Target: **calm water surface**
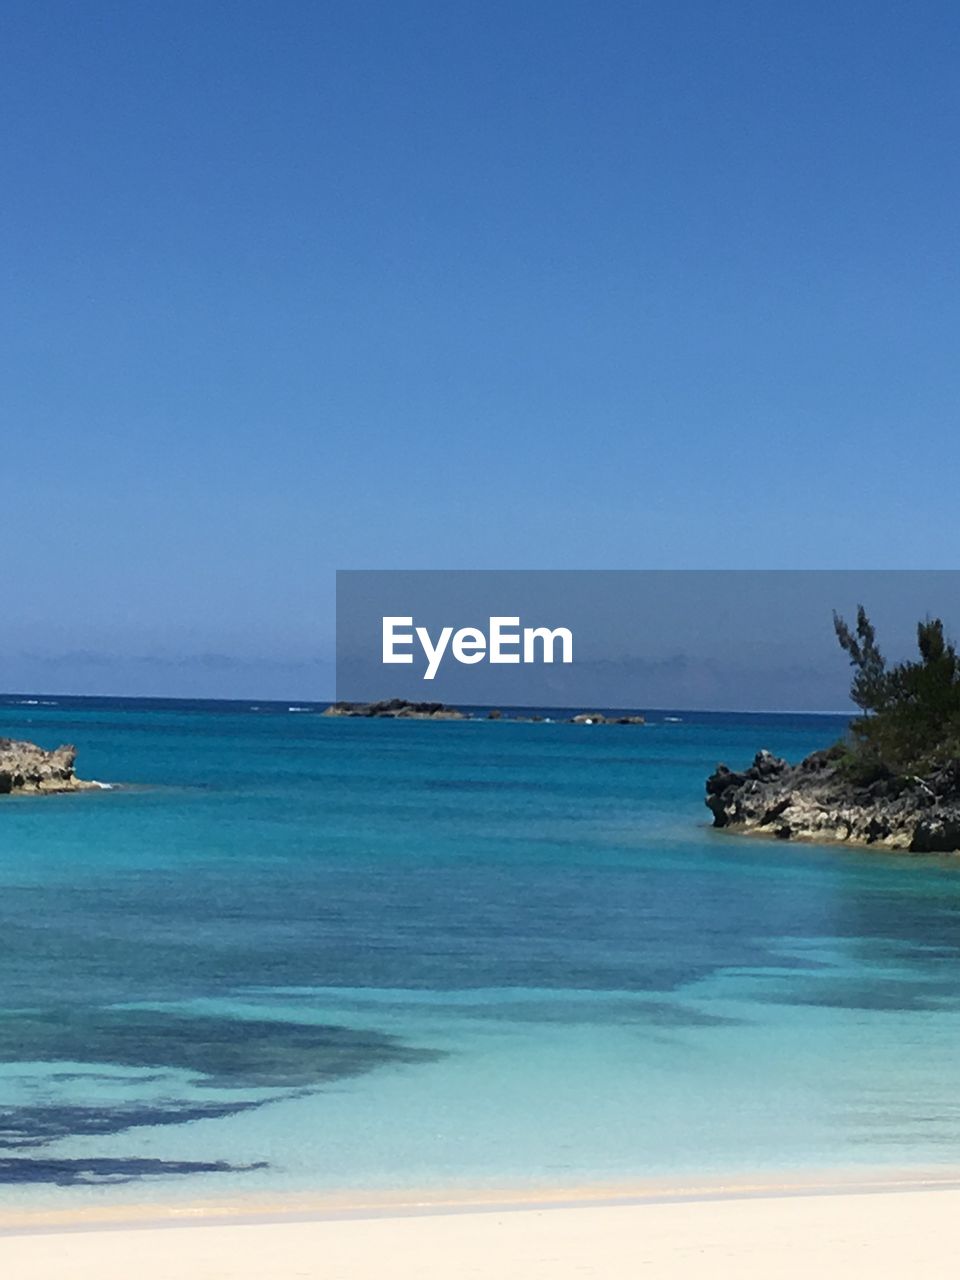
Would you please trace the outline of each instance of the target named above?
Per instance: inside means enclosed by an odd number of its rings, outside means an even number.
[[[0,734],[78,744],[82,774],[130,785],[112,792],[0,802],[0,1203],[113,1201],[312,1189],[530,1182],[543,1184],[741,1170],[960,1164],[960,1123],[955,1076],[960,1027],[960,868],[953,863],[739,839],[708,829],[702,782],[719,759],[739,767],[761,746],[795,759],[843,732],[839,718],[651,713],[647,727],[331,720],[269,704],[158,704],[0,698]]]

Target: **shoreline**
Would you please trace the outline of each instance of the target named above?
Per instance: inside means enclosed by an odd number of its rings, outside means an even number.
[[[960,1165],[936,1168],[868,1169],[835,1168],[697,1177],[657,1178],[560,1185],[521,1184],[456,1186],[443,1188],[351,1189],[266,1195],[253,1192],[233,1197],[133,1203],[118,1202],[71,1208],[4,1208],[0,1194],[0,1240],[29,1235],[164,1229],[180,1227],[216,1227],[383,1220],[584,1209],[638,1208],[646,1206],[866,1196],[960,1190]]]
[[[513,1212],[453,1209],[441,1214],[388,1213],[376,1218],[202,1223],[167,1222],[157,1227],[116,1227],[0,1236],[0,1269],[20,1280],[45,1280],[65,1274],[76,1280],[166,1280],[178,1275],[190,1280],[374,1280],[450,1280],[451,1275],[470,1280],[625,1280],[643,1274],[666,1280],[805,1280],[813,1277],[871,1276],[871,1280],[903,1280],[903,1276],[944,1277],[957,1274],[960,1258],[955,1225],[960,1206],[960,1188],[929,1187],[924,1194],[875,1186],[871,1193],[787,1195],[639,1203],[518,1206]]]
[[[870,841],[853,836],[847,837],[822,834],[795,833],[787,840],[780,836],[773,829],[742,823],[732,823],[722,827],[713,826],[710,822],[703,824],[703,829],[723,839],[738,840],[744,838],[773,845],[786,846],[798,846],[836,850],[847,850],[855,853],[886,856],[900,860],[924,860],[942,863],[960,859],[960,850],[938,851],[915,851],[903,845],[888,844],[878,840]]]

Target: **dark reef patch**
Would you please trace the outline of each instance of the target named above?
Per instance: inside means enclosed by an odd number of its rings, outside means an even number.
[[[0,1014],[0,1063],[81,1063],[104,1068],[93,1079],[131,1083],[117,1069],[186,1073],[193,1078],[170,1077],[164,1098],[139,1102],[106,1098],[86,1104],[57,1100],[57,1084],[75,1090],[91,1074],[65,1069],[45,1078],[52,1095],[0,1108],[0,1152],[36,1151],[65,1138],[98,1139],[138,1128],[174,1125],[237,1115],[285,1097],[384,1066],[430,1062],[442,1056],[439,1052],[411,1047],[395,1036],[371,1030],[279,1020],[253,1020],[159,1009],[85,1007]],[[264,1164],[236,1166],[223,1162],[101,1157],[64,1159],[20,1156],[0,1159],[0,1183],[50,1183],[62,1186],[122,1182],[153,1176],[244,1171]],[[228,1098],[210,1099],[210,1089],[226,1090]]]
[[[632,1026],[644,1028],[699,1028],[741,1025],[742,1020],[726,1014],[717,1014],[676,1002],[643,999],[606,1001],[599,995],[595,1001],[546,1001],[518,1000],[502,1005],[477,1005],[469,1009],[470,1016],[482,1021],[511,1022],[538,1024],[613,1026]],[[446,1006],[458,1012],[464,1012],[461,1006]]]
[[[115,1106],[60,1105],[53,1103],[0,1108],[0,1150],[20,1150],[41,1147],[51,1142],[71,1137],[112,1135],[136,1128],[182,1124],[197,1120],[222,1118],[255,1109],[266,1104],[262,1101],[241,1101],[208,1105],[179,1102],[151,1104],[122,1103]]]
[[[852,1012],[891,1013],[934,1012],[960,1008],[955,982],[949,974],[938,980],[920,974],[915,977],[878,974],[874,976],[842,976],[829,974],[787,979],[774,979],[766,989],[753,991],[750,998],[757,1003],[827,1008]]]
[[[117,1158],[45,1159],[23,1158],[0,1159],[0,1185],[49,1184],[65,1187],[124,1183],[148,1177],[227,1172],[246,1172],[266,1167],[264,1162],[247,1165],[235,1165],[221,1161],[177,1161],[157,1159]]]
[[[383,1066],[432,1062],[440,1056],[437,1052],[411,1047],[390,1034],[335,1025],[315,1025],[275,1020],[247,1020],[158,1010],[89,1008],[0,1016],[0,1061],[91,1062],[134,1068],[160,1068],[190,1071],[205,1078],[203,1083],[222,1088],[292,1088],[316,1086],[349,1077]]]

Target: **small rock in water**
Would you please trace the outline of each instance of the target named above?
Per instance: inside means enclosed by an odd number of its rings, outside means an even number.
[[[67,744],[50,751],[29,742],[0,737],[0,794],[23,793],[52,793],[101,788],[103,784],[78,779],[74,772],[76,749]]]

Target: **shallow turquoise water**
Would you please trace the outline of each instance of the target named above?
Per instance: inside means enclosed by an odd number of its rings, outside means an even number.
[[[960,1132],[954,1073],[960,1026],[960,868],[950,863],[732,838],[708,829],[702,781],[719,759],[742,766],[761,745],[794,758],[839,736],[843,722],[833,718],[654,714],[646,727],[343,721],[275,707],[69,703],[30,705],[0,703],[0,733],[79,745],[82,774],[131,785],[108,793],[0,801],[0,1199],[75,1202],[296,1189],[527,1181],[545,1183],[773,1168],[958,1164]]]

